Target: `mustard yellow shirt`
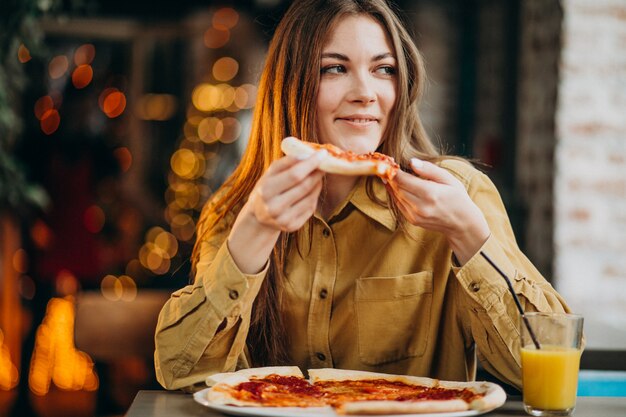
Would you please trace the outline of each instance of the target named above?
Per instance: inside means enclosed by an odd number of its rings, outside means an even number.
[[[361,180],[352,192],[327,220],[314,216],[311,250],[291,250],[287,258],[284,309],[292,363],[303,369],[328,367],[425,376],[448,380],[471,380],[475,378],[477,357],[487,371],[506,383],[521,387],[518,312],[504,280],[478,253],[461,267],[455,267],[451,250],[443,234],[408,225],[408,233],[399,228],[389,210],[371,201],[366,193],[365,181]],[[256,275],[243,275],[234,262],[225,241],[234,220],[234,214],[225,220],[202,245],[194,284],[175,291],[161,311],[156,331],[155,367],[158,381],[167,389],[199,389],[208,375],[251,366],[245,345],[251,308],[268,268]],[[522,253],[516,243],[504,206],[496,189],[487,176],[462,161],[446,160],[440,164],[462,181],[472,199],[485,215],[492,234],[481,249],[509,276],[526,311],[569,311],[564,301]],[[380,181],[374,181],[374,191],[380,199],[387,200],[386,191]],[[225,321],[227,326],[217,333],[218,326]]]

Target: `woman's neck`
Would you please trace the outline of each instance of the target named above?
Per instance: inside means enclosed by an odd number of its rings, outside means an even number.
[[[320,213],[323,219],[328,219],[329,217],[340,203],[347,197],[354,187],[360,177],[354,176],[347,176],[343,175],[327,174],[326,177],[326,186],[324,196],[319,205]]]

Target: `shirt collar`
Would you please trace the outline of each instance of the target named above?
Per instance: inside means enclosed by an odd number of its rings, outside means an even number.
[[[371,200],[367,192],[367,176],[362,176],[357,183],[354,191],[349,198],[349,202],[361,212],[379,223],[388,229],[393,232],[397,227],[397,222],[391,210],[387,206],[383,206]],[[372,182],[373,193],[376,198],[386,204],[388,201],[388,195],[384,186],[380,180],[374,179]]]

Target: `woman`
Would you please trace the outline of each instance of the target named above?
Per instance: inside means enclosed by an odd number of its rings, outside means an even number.
[[[504,281],[478,253],[484,251],[509,275],[526,311],[567,311],[565,303],[518,249],[499,195],[488,178],[461,159],[441,156],[426,136],[416,109],[425,78],[421,58],[409,35],[384,0],[308,0],[294,2],[279,25],[271,44],[261,80],[249,145],[238,168],[203,210],[194,255],[195,283],[174,293],[161,312],[157,328],[155,361],[158,379],[168,389],[201,387],[207,375],[245,367],[291,363],[306,368],[332,367],[426,376],[449,380],[472,380],[475,376],[477,355],[487,370],[503,381],[520,387],[521,381],[518,352],[517,309]],[[378,151],[391,156],[403,167],[392,186],[377,179],[325,174],[317,169],[321,160],[316,156],[301,160],[281,154],[280,140],[291,135],[310,142],[328,143],[359,153]]]

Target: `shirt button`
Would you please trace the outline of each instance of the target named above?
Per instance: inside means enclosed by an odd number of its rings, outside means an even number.
[[[329,237],[330,235],[330,231],[327,229],[323,229],[322,233],[324,237]]]
[[[480,284],[476,282],[472,282],[470,285],[470,289],[474,292],[478,292],[480,289]]]
[[[317,358],[321,361],[325,361],[326,360],[326,356],[323,353],[319,352],[317,353],[316,354]]]
[[[319,294],[319,297],[322,299],[326,299],[328,294],[328,291],[326,289],[322,289]]]
[[[238,291],[237,291],[233,289],[229,291],[229,297],[233,300],[234,300],[238,299],[239,295]]]

